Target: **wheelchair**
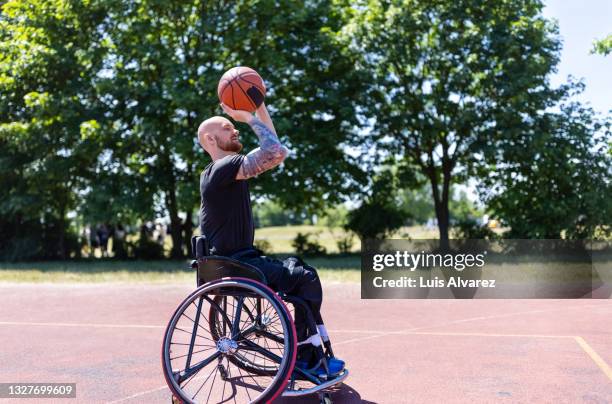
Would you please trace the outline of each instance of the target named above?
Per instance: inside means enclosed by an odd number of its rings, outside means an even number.
[[[191,239],[195,258],[190,266],[196,270],[197,288],[178,307],[171,318],[165,331],[162,348],[162,364],[164,376],[175,400],[184,403],[223,402],[246,403],[268,403],[281,396],[292,397],[317,393],[322,404],[331,404],[329,389],[343,382],[348,376],[348,370],[344,369],[333,375],[326,364],[333,355],[330,339],[320,335],[312,313],[305,301],[296,296],[273,291],[267,284],[265,274],[255,267],[231,258],[211,254],[205,236],[196,236]],[[317,365],[309,370],[295,362],[298,346],[307,343],[314,345],[318,361]],[[299,343],[289,307],[305,310],[310,338]]]

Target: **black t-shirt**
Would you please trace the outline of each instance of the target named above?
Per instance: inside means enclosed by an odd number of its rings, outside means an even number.
[[[235,178],[245,156],[237,154],[224,157],[208,165],[201,174],[200,181],[201,202],[200,215],[200,232],[208,238],[210,248],[214,247],[216,255],[230,255],[239,250],[253,246],[254,236],[254,225],[247,180],[236,180]]]

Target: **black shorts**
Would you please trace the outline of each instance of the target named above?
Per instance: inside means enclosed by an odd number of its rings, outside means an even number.
[[[307,278],[315,278],[318,282],[318,276],[315,269],[305,263],[298,257],[289,257],[283,261],[262,255],[261,251],[254,248],[240,251],[230,256],[232,258],[247,263],[261,270],[266,277],[269,286],[274,290],[286,293],[293,293],[298,286]]]

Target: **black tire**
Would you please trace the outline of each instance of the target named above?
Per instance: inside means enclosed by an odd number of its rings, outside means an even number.
[[[165,332],[162,348],[162,365],[165,378],[172,393],[185,403],[230,401],[258,403],[269,402],[283,392],[294,367],[297,347],[295,327],[282,300],[268,287],[256,281],[244,278],[229,278],[202,285],[181,303],[172,317]],[[252,319],[252,313],[246,315],[247,319],[243,319],[244,301],[250,297],[262,299],[269,306],[268,310],[278,316],[278,322],[282,328],[282,346],[272,348],[261,346],[254,341],[254,327],[248,324]],[[253,372],[248,372],[244,360],[252,351],[277,363],[277,372],[263,375]],[[223,318],[224,323],[233,325],[233,333],[228,337],[204,328],[210,325],[210,319],[204,314],[212,311]],[[222,290],[231,292],[231,296],[243,296],[242,302],[233,307],[235,313],[224,312],[215,299]],[[204,383],[191,383],[195,380],[204,380]],[[235,354],[239,354],[235,360],[230,360]],[[218,376],[220,383],[215,385]]]

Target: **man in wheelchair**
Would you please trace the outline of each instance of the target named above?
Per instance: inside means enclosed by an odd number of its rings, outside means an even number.
[[[233,120],[247,123],[259,138],[259,147],[245,155],[240,153],[243,147],[239,139],[239,133],[229,119],[217,116],[205,120],[198,128],[198,139],[201,146],[214,160],[202,171],[200,179],[201,205],[200,214],[200,231],[206,237],[212,253],[219,256],[226,256],[249,264],[259,269],[265,276],[270,287],[277,291],[303,299],[310,309],[316,323],[316,329],[308,329],[307,314],[296,306],[294,321],[297,333],[298,349],[296,365],[314,374],[339,374],[344,368],[344,362],[332,356],[327,359],[326,370],[316,353],[317,347],[329,344],[329,338],[321,317],[322,290],[320,280],[315,269],[296,257],[289,258],[284,261],[262,256],[262,252],[253,247],[254,235],[254,225],[247,180],[275,167],[283,161],[289,152],[279,141],[266,106],[262,103],[254,115],[246,111],[234,110],[223,104],[222,108]]]

